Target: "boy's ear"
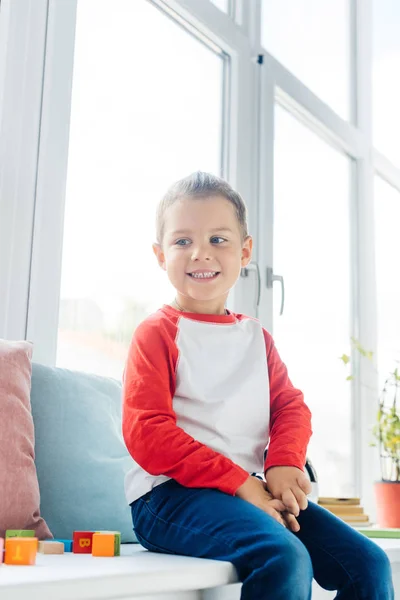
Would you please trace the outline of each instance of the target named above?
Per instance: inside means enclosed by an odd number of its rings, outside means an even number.
[[[159,243],[155,243],[152,245],[153,251],[157,259],[159,266],[164,270],[166,270],[165,256],[161,246]]]
[[[241,267],[245,267],[250,263],[252,255],[253,241],[251,236],[247,236],[244,241],[243,244],[241,256]]]

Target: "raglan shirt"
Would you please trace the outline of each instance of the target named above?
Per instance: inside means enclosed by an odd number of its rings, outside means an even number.
[[[140,324],[134,333],[123,376],[123,434],[126,446],[133,459],[133,465],[125,478],[125,493],[129,504],[170,478],[187,487],[214,488],[233,496],[251,473],[260,473],[274,466],[283,465],[304,468],[307,447],[311,434],[311,415],[301,392],[292,385],[285,366],[278,354],[271,336],[256,319],[229,312],[225,316],[180,312],[166,304]],[[269,440],[268,453],[264,464],[264,452]]]

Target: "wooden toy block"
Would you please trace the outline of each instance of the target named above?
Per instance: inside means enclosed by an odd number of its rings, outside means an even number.
[[[115,556],[120,556],[121,538],[121,533],[118,531],[111,531],[106,530],[102,531],[99,531],[95,533],[108,534],[114,534],[115,538],[114,555]]]
[[[38,539],[29,537],[12,537],[10,538],[6,538],[5,543],[5,564],[10,565],[34,565],[36,561],[37,548],[38,544]]]
[[[91,554],[92,550],[92,539],[95,532],[91,531],[73,531],[73,543],[72,547],[73,549],[73,553],[82,553]]]
[[[62,539],[55,539],[51,541],[63,543],[64,547],[64,552],[72,552],[73,542],[72,540]]]
[[[95,533],[93,536],[92,552],[93,556],[102,557],[111,557],[115,555],[115,540],[116,536],[112,533]]]
[[[3,561],[3,555],[4,543],[4,539],[2,538],[0,538],[0,565]]]
[[[35,532],[32,530],[6,530],[5,538],[18,537],[31,537],[29,538],[35,537]]]
[[[39,541],[38,548],[38,552],[45,554],[63,554],[64,552],[64,544],[61,542],[51,540],[49,541]]]

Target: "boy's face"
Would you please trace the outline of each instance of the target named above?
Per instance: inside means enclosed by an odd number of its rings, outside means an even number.
[[[223,313],[224,307],[229,291],[234,285],[240,273],[240,269],[251,261],[252,241],[250,236],[243,241],[241,237],[241,232],[233,204],[223,197],[184,199],[174,203],[165,213],[163,245],[154,244],[153,249],[160,265],[166,271],[172,284],[177,291],[178,302],[186,311],[217,313]]]

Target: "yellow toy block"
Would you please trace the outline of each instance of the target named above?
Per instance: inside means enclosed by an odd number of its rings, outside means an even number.
[[[96,533],[93,535],[92,546],[92,555],[99,557],[111,557],[115,555],[115,534],[111,533]]]
[[[38,548],[38,552],[45,554],[64,554],[64,543],[56,541],[39,541]]]
[[[36,557],[38,544],[38,539],[29,537],[11,537],[5,539],[5,564],[10,565],[34,565],[36,561]]]
[[[114,534],[115,538],[114,551],[114,556],[120,556],[121,538],[121,533],[118,531],[106,530],[102,530],[104,531],[96,531],[96,533],[105,534]]]

